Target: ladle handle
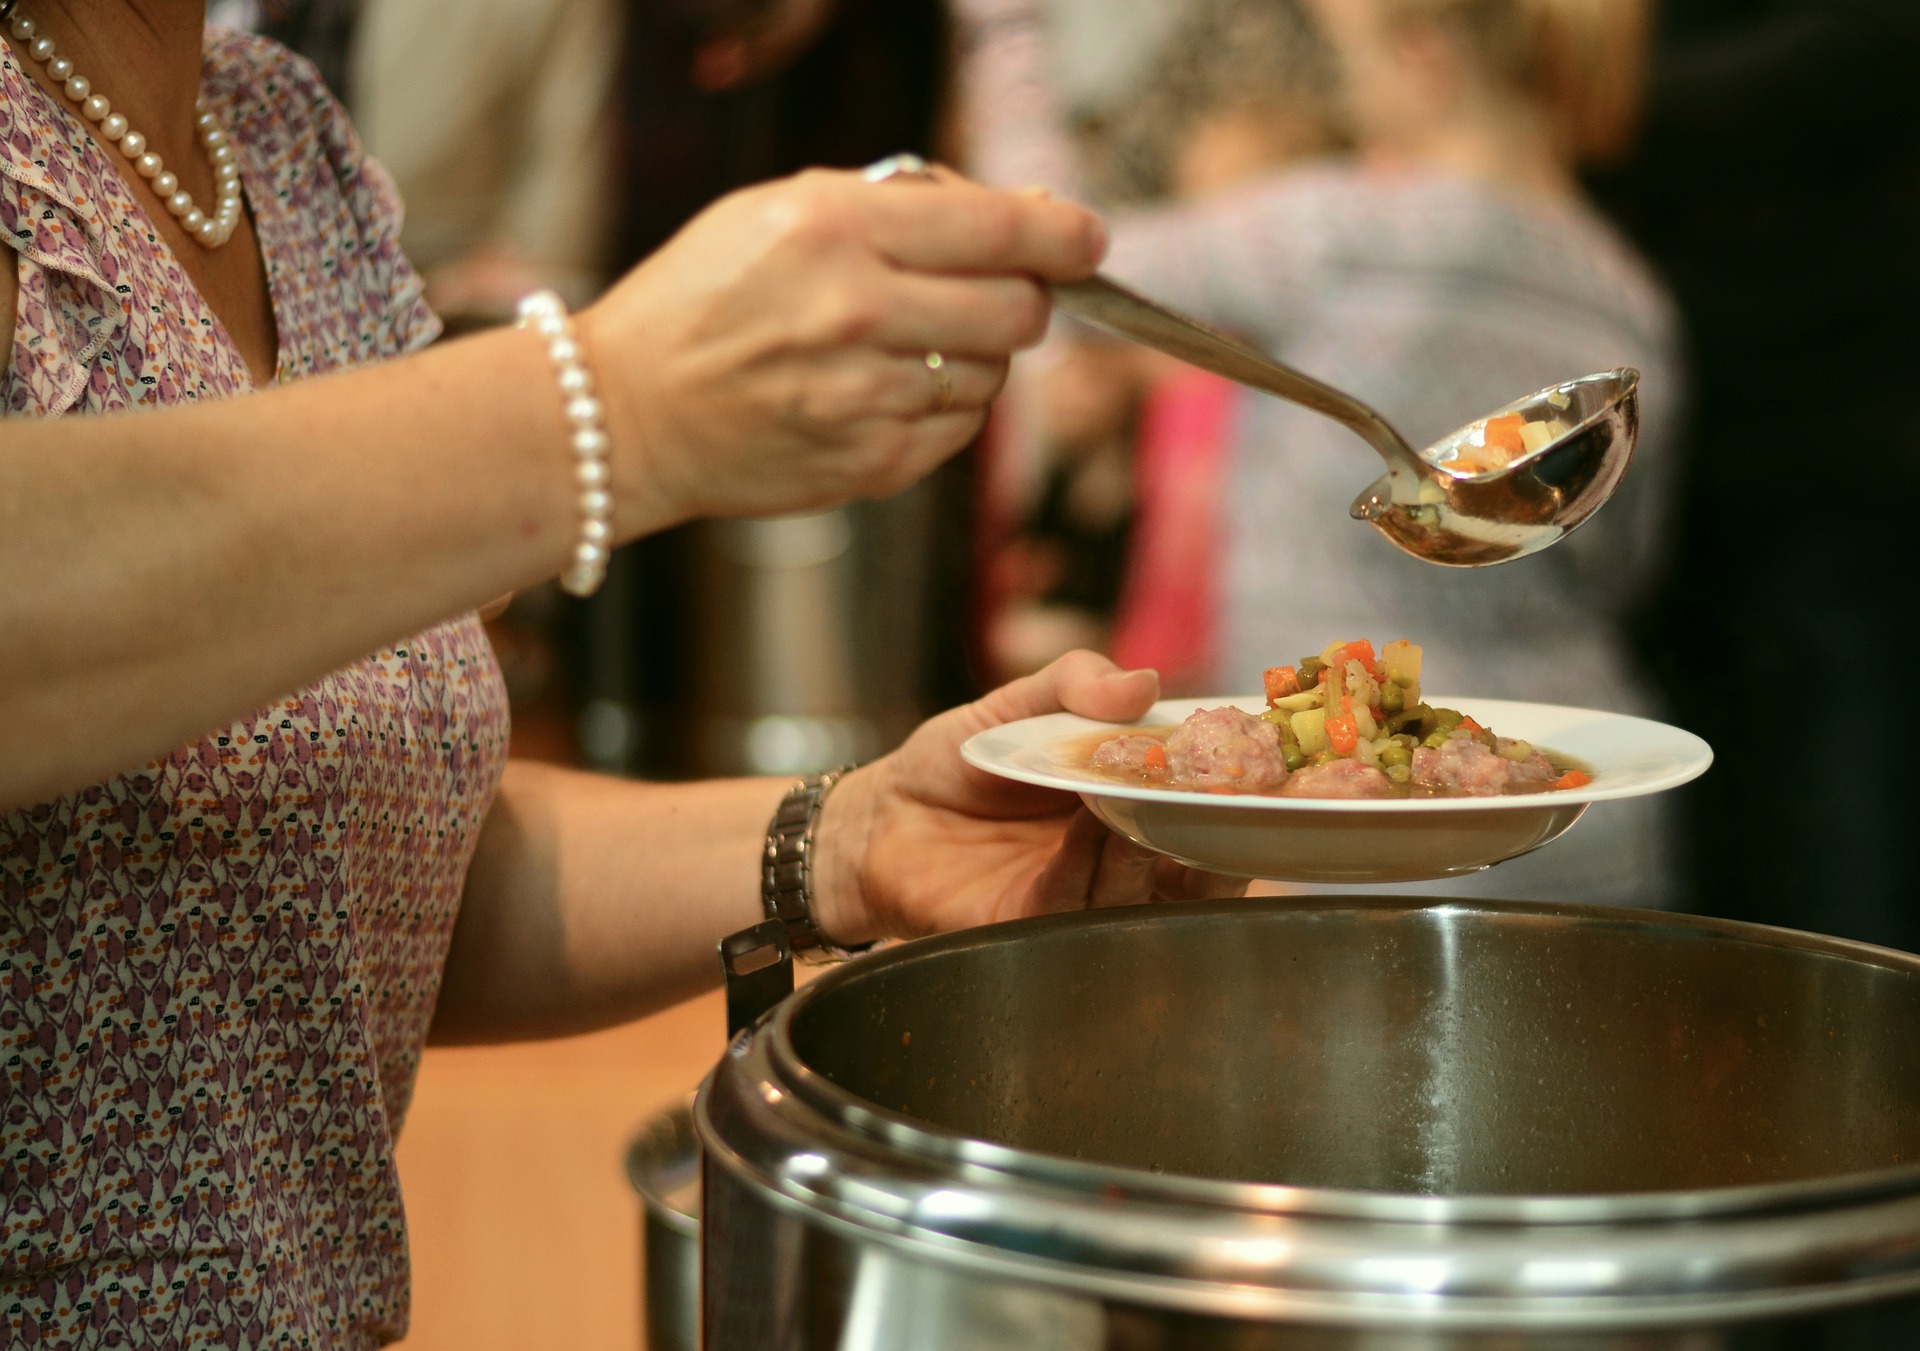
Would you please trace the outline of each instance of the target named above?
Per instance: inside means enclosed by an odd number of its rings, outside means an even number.
[[[1309,408],[1349,427],[1374,447],[1393,468],[1418,465],[1417,455],[1380,415],[1360,401],[1272,359],[1253,348],[1206,325],[1168,309],[1101,274],[1083,281],[1053,284],[1050,289],[1058,308],[1080,319],[1224,377]]]

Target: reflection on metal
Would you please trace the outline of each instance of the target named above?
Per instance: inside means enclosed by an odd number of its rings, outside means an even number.
[[[628,1181],[643,1202],[643,1314],[649,1351],[697,1351],[699,1344],[699,1147],[692,1130],[689,1106],[684,1103],[646,1123],[629,1147],[626,1162]]]
[[[582,757],[588,766],[606,772],[624,772],[637,756],[639,721],[630,705],[612,698],[602,697],[590,700],[580,711],[577,734]]]
[[[918,661],[923,646],[924,524],[931,500],[924,486],[895,499],[776,519],[708,522],[701,527],[696,556],[698,575],[691,769],[702,774],[803,774],[869,759],[891,747],[917,720]]]

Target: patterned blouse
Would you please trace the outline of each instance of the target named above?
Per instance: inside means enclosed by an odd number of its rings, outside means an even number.
[[[0,817],[0,1343],[187,1347],[372,1346],[400,1338],[407,1322],[407,1242],[393,1153],[431,1016],[468,861],[503,764],[508,721],[500,676],[478,620],[469,615],[379,652],[161,759],[74,794]],[[0,226],[18,258],[19,302],[11,365],[0,386],[7,415],[87,414],[241,395],[251,387],[247,365],[152,226],[110,158],[0,45]],[[234,137],[270,283],[282,382],[392,357],[430,342],[437,325],[397,244],[398,201],[309,66],[261,39],[209,29],[202,92]]]

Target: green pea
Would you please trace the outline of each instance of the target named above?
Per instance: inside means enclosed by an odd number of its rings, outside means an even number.
[[[1410,766],[1402,764],[1389,764],[1384,771],[1389,779],[1396,784],[1407,784],[1412,776]]]
[[[1426,737],[1423,742],[1423,746],[1436,749],[1445,744],[1450,739],[1449,732],[1442,730],[1437,730]]]
[[[1381,706],[1383,711],[1390,716],[1404,712],[1404,694],[1401,688],[1393,684],[1389,684],[1381,688]]]
[[[1297,771],[1306,764],[1306,757],[1297,743],[1288,743],[1283,745],[1283,755],[1286,768],[1290,773]]]
[[[1412,761],[1412,752],[1406,747],[1396,742],[1385,747],[1379,754],[1380,762],[1386,766],[1410,766]]]

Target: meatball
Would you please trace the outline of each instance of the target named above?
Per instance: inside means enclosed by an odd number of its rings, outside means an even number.
[[[1513,786],[1523,788],[1542,786],[1551,783],[1560,776],[1560,772],[1544,754],[1537,752],[1520,761],[1508,760],[1509,783]]]
[[[1508,787],[1510,762],[1468,734],[1447,739],[1439,748],[1419,747],[1413,754],[1411,782],[1417,788],[1461,796],[1493,796],[1503,794]]]
[[[1381,770],[1356,760],[1338,759],[1323,766],[1309,766],[1294,772],[1281,791],[1283,796],[1330,799],[1355,799],[1388,797],[1394,794],[1392,782]]]
[[[1090,760],[1091,768],[1104,772],[1145,777],[1158,777],[1164,775],[1166,762],[1163,755],[1157,764],[1149,765],[1147,757],[1150,751],[1162,749],[1162,743],[1155,737],[1135,734],[1117,737],[1103,743],[1096,748]]]
[[[1166,741],[1170,783],[1177,787],[1255,792],[1276,788],[1288,778],[1280,734],[1276,726],[1231,706],[1194,712]]]

